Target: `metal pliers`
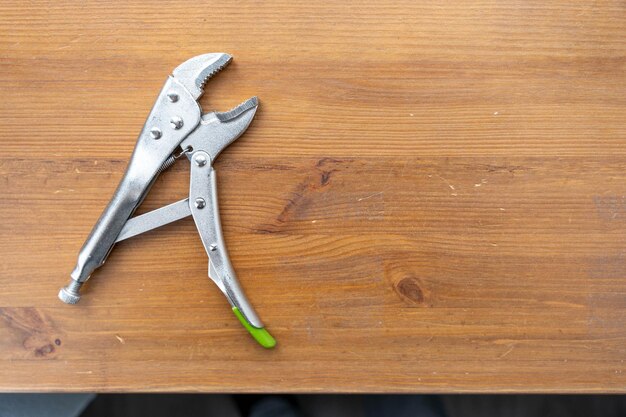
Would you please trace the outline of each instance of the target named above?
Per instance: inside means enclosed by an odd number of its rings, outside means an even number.
[[[216,176],[212,163],[225,148],[245,132],[255,115],[258,104],[257,97],[252,97],[228,112],[212,112],[202,114],[198,101],[203,92],[205,82],[230,62],[233,57],[224,53],[213,53],[196,56],[179,65],[167,79],[154,105],[140,134],[126,171],[111,200],[92,230],[78,255],[78,260],[68,285],[60,290],[59,297],[64,303],[75,304],[80,300],[80,289],[94,271],[104,263],[115,243],[191,215],[195,223],[209,258],[209,275],[226,297],[239,321],[263,347],[272,348],[276,342],[264,326],[247,299],[237,279],[228,257],[220,225],[216,187]],[[190,193],[188,198],[136,217],[130,218],[148,192],[158,175],[184,154],[191,161],[190,178]]]

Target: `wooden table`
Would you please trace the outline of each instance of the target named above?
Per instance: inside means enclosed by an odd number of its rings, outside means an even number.
[[[33,2],[6,0],[0,7],[0,113],[0,389],[9,391],[404,392],[626,392],[626,8],[623,2],[522,1],[402,2],[269,1],[260,3],[179,1]],[[254,343],[233,316],[223,296],[206,277],[207,259],[190,219],[117,245],[106,265],[92,277],[78,306],[63,305],[56,292],[68,279],[80,247],[121,178],[138,133],[168,72],[195,54],[219,51],[233,53],[236,61],[207,85],[203,109],[228,109],[251,95],[259,95],[261,106],[249,131],[216,161],[223,226],[233,264],[250,299],[280,344],[269,352]],[[141,210],[148,211],[188,194],[188,163],[179,163],[158,181]]]

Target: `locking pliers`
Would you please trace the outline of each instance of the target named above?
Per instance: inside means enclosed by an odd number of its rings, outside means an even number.
[[[216,175],[212,163],[225,148],[245,132],[255,115],[258,104],[256,96],[248,99],[230,111],[202,113],[198,101],[203,92],[205,82],[229,63],[233,57],[224,53],[213,53],[196,56],[179,65],[167,79],[141,132],[125,173],[111,200],[92,230],[78,255],[78,260],[68,285],[60,290],[59,297],[64,303],[75,304],[80,300],[80,289],[94,271],[104,263],[115,243],[191,215],[197,228],[209,259],[209,276],[225,295],[238,319],[257,341],[266,348],[272,348],[276,342],[265,328],[244,294],[229,260],[221,230],[216,189]],[[185,199],[136,217],[131,217],[146,195],[160,173],[169,167],[184,154],[191,161],[189,198]]]

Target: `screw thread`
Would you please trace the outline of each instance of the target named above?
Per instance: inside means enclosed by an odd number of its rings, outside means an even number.
[[[80,289],[83,284],[82,282],[79,282],[73,279],[71,279],[67,286],[61,288],[58,295],[59,299],[65,303],[69,304],[73,304],[77,303],[80,299],[80,292],[79,294]]]
[[[71,279],[69,284],[66,287],[67,291],[71,293],[76,293],[77,295],[80,291],[81,286],[82,288],[83,283],[75,280],[73,279]]]

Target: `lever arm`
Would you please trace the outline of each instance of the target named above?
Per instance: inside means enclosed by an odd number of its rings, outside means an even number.
[[[266,348],[275,347],[276,341],[265,328],[249,302],[238,281],[228,256],[221,228],[217,197],[216,176],[208,153],[202,150],[193,152],[191,167],[190,192],[189,202],[191,213],[206,251],[209,257],[209,276],[224,294],[231,305],[236,316],[259,344]]]

